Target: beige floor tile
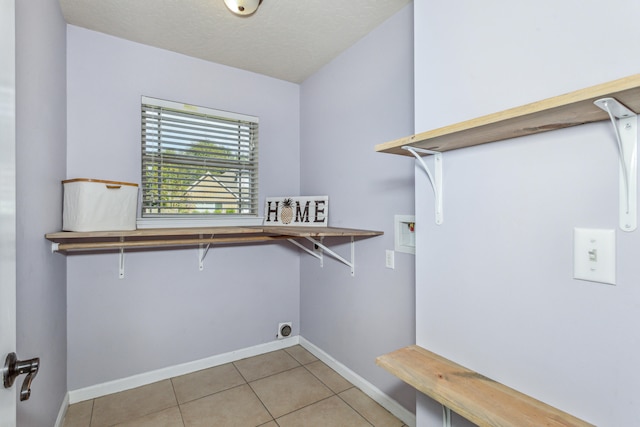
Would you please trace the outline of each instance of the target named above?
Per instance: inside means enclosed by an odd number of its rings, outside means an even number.
[[[171,408],[123,423],[115,425],[117,427],[184,427],[181,414],[178,406],[176,406]]]
[[[354,386],[342,376],[321,361],[316,361],[305,366],[309,371],[327,386],[335,393],[339,393],[348,389]]]
[[[293,357],[300,363],[304,365],[314,362],[318,360],[314,355],[300,345],[296,345],[285,349],[285,351]]]
[[[364,418],[336,396],[331,397],[277,419],[279,427],[298,427],[302,426],[307,427],[371,427],[371,424],[367,422]]]
[[[233,363],[238,369],[247,382],[249,382],[288,370],[296,367],[300,365],[293,357],[283,350],[276,351],[237,361]]]
[[[98,398],[94,402],[91,427],[99,427],[108,426],[127,421],[160,411],[177,405],[177,403],[170,379],[158,382],[134,389]]]
[[[340,398],[344,400],[353,408],[357,411],[376,427],[401,427],[403,423],[380,405],[360,390],[356,388],[352,388],[339,394]]]
[[[300,345],[182,376],[70,406],[62,427],[198,427],[202,426],[317,427],[347,426],[406,427],[403,423]]]
[[[172,378],[174,388],[178,403],[183,403],[229,389],[245,383],[243,378],[232,363],[227,364],[199,371],[178,377]]]
[[[65,416],[63,427],[89,427],[90,425],[93,406],[93,400],[87,400],[89,401],[80,402],[76,404],[70,405]]]
[[[180,406],[184,422],[186,427],[211,427],[216,426],[237,427],[257,426],[268,422],[273,419],[248,385],[242,385],[235,388],[228,390],[187,403]]]
[[[330,389],[323,384],[303,367],[299,367],[292,370],[261,379],[249,384],[272,415],[276,418],[328,397],[333,394]]]

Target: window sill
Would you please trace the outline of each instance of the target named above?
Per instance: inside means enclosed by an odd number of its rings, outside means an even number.
[[[174,228],[193,228],[216,227],[243,226],[241,227],[260,226],[263,224],[264,217],[241,217],[207,218],[177,218],[137,218],[136,224],[138,229],[151,229]]]

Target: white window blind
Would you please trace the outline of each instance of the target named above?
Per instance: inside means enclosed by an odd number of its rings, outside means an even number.
[[[241,216],[258,216],[258,118],[151,98],[142,96],[142,218],[189,218]]]

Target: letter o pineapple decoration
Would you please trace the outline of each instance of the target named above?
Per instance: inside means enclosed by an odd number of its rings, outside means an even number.
[[[293,218],[293,210],[292,203],[293,203],[291,198],[287,198],[283,201],[283,205],[281,211],[281,222],[284,224],[290,224]]]

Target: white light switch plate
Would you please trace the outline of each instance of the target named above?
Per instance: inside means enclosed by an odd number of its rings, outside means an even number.
[[[574,228],[574,278],[577,279],[616,285],[616,257],[615,230],[611,229],[596,229]]]

